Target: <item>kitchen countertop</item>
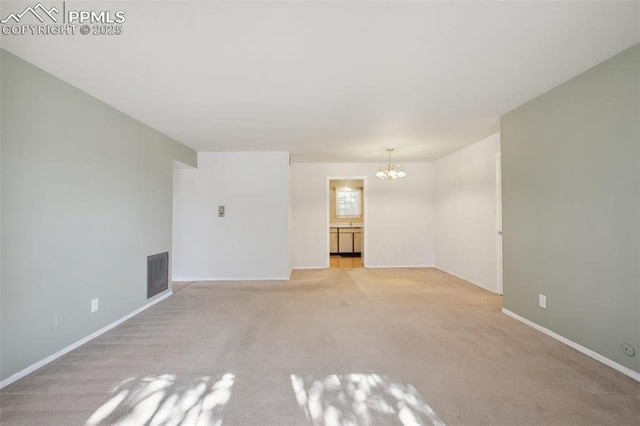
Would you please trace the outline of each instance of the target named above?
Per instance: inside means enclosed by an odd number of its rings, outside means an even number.
[[[362,223],[352,224],[341,223],[339,224],[330,224],[330,228],[362,228],[363,226],[363,224]]]

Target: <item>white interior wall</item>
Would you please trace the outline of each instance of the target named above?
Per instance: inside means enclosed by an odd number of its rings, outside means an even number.
[[[433,266],[435,262],[434,235],[434,204],[433,200],[434,170],[432,163],[402,163],[408,177],[392,182],[382,181],[374,177],[378,165],[371,163],[294,163],[291,168],[291,199],[292,203],[293,263],[294,268],[326,268],[328,264],[327,194],[329,177],[340,178],[366,176],[364,195],[365,206],[364,241],[366,267],[390,267]]]
[[[328,266],[327,205],[328,178],[365,177],[365,241],[366,267],[383,267],[435,266],[493,291],[497,291],[496,220],[496,155],[499,151],[499,133],[433,163],[403,163],[409,177],[392,183],[375,179],[376,163],[294,163],[289,170],[287,153],[198,153],[199,169],[177,170],[175,175],[173,273],[173,280],[270,279],[287,279],[291,265],[296,268],[324,268]],[[222,219],[217,217],[217,205],[226,205],[227,216]]]
[[[289,245],[289,154],[285,152],[200,152],[198,156],[198,169],[176,170],[174,174],[173,265],[173,281],[264,279],[288,279],[290,274]],[[225,205],[225,218],[219,218],[217,212],[220,205]]]
[[[436,228],[435,236],[436,258],[435,263],[438,268],[495,292],[499,292],[498,283],[498,271],[496,209],[497,194],[496,175],[496,156],[500,151],[500,134],[498,133],[435,162],[435,182]]]

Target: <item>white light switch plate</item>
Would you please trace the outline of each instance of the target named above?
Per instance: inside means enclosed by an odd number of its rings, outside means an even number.
[[[539,294],[539,306],[546,309],[546,295]]]

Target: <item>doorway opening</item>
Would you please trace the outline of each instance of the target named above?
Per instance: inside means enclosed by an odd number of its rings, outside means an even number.
[[[499,152],[496,156],[496,216],[497,240],[496,245],[497,253],[496,251],[497,261],[497,288],[498,294],[503,295],[503,257],[502,234],[503,234],[502,227],[502,188],[501,165],[501,155]]]
[[[364,268],[365,203],[364,178],[346,177],[348,178],[328,178],[327,216],[328,228],[328,268]]]

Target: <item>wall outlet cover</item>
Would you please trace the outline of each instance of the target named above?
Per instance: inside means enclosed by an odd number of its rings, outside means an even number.
[[[97,297],[96,299],[92,299],[91,304],[91,312],[93,313],[99,310],[99,300]]]

